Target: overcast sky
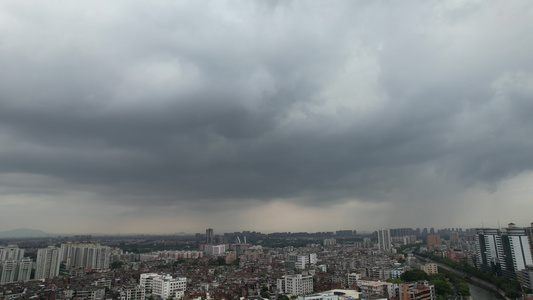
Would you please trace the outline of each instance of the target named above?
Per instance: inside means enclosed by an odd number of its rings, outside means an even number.
[[[382,227],[494,227],[512,222],[527,227],[533,217],[533,1],[250,1],[0,1],[0,231],[28,227],[54,233],[149,233],[202,232],[210,226],[218,233],[243,230],[272,231],[325,231],[349,229],[372,231]]]

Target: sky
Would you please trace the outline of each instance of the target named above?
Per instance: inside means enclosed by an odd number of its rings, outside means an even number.
[[[212,227],[216,233],[250,230],[265,232],[292,231],[376,230],[380,228],[498,227],[511,222],[528,227],[533,218],[533,1],[155,1],[18,1],[0,1],[0,231],[24,227],[55,233],[196,233]]]

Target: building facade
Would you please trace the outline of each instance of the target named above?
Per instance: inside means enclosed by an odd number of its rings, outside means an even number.
[[[170,275],[163,275],[152,273],[146,273],[140,275],[140,284],[141,288],[145,289],[146,293],[150,293],[154,296],[158,296],[164,299],[172,298],[179,299],[183,298],[185,292],[187,280],[186,277],[182,277],[174,278]]]
[[[295,295],[299,296],[300,295],[304,295],[309,294],[313,292],[313,275],[306,275],[298,274],[296,275],[288,275],[284,276],[280,279],[277,280],[278,290],[282,293]]]
[[[392,243],[391,239],[390,230],[388,229],[379,229],[377,233],[378,233],[378,246],[379,250],[387,252],[390,252],[392,248]]]
[[[53,278],[59,275],[60,263],[61,255],[61,249],[54,247],[47,247],[49,248],[39,249],[37,253],[35,279],[40,279]]]

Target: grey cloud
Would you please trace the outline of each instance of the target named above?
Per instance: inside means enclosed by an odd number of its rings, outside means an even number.
[[[165,7],[122,4],[103,16],[105,5],[100,3],[83,14],[75,6],[56,13],[70,18],[71,24],[58,21],[48,31],[33,23],[19,11],[5,10],[25,26],[14,27],[22,33],[2,40],[0,70],[0,172],[50,176],[64,182],[57,189],[87,190],[102,194],[102,200],[147,205],[176,203],[252,203],[282,198],[304,198],[307,204],[324,205],[355,198],[366,201],[428,201],[409,197],[415,189],[427,188],[419,178],[427,169],[439,169],[433,180],[463,181],[463,189],[479,183],[491,184],[531,170],[533,160],[529,135],[531,131],[531,56],[526,49],[513,46],[516,38],[502,30],[491,35],[476,24],[497,7],[457,10],[440,15],[427,3],[421,10],[413,3],[397,5],[379,3],[340,8],[300,2],[267,8],[242,2],[234,7],[208,7],[192,4]],[[320,109],[331,101],[321,96],[327,82],[358,50],[376,58],[379,70],[376,86],[385,99],[370,112],[340,108],[333,114]],[[515,11],[517,23],[502,22],[510,31],[526,30],[532,10]],[[464,42],[457,39],[475,37],[479,33],[480,39]],[[531,39],[524,35],[521,43],[532,45]],[[441,194],[449,193],[436,186],[432,191]],[[50,41],[36,40],[44,32]],[[349,94],[353,101],[365,101]],[[472,31],[461,33],[461,26]]]

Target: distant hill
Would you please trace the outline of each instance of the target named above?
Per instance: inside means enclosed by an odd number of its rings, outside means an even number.
[[[46,237],[57,236],[54,234],[52,234],[44,232],[40,230],[36,230],[27,228],[18,228],[20,229],[16,229],[0,232],[0,238],[21,238],[42,237]]]

